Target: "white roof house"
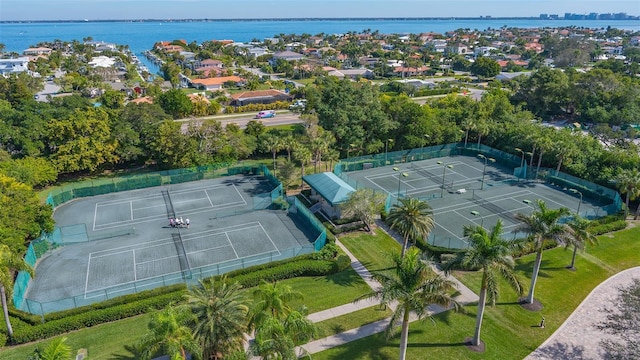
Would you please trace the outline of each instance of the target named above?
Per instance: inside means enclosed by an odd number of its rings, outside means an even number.
[[[17,57],[19,58],[7,59],[0,59],[0,74],[5,74],[18,73],[28,71],[28,67],[29,59],[28,57]]]
[[[104,56],[97,56],[92,59],[88,64],[94,68],[99,67],[112,67],[115,63],[115,59],[110,57]]]

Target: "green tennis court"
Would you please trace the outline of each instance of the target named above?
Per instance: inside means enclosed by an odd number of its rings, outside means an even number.
[[[391,194],[395,205],[398,197],[415,197],[426,201],[432,206],[436,227],[428,239],[430,244],[447,247],[458,248],[467,247],[463,232],[464,225],[475,224],[490,228],[502,219],[506,236],[511,237],[517,236],[515,230],[519,225],[514,215],[518,213],[529,214],[534,210],[537,199],[541,199],[551,208],[566,207],[575,212],[579,209],[580,215],[589,218],[594,218],[606,215],[604,204],[586,197],[581,198],[569,189],[555,186],[541,182],[523,181],[513,176],[513,169],[492,163],[485,164],[482,158],[461,155],[444,157],[348,172],[342,173],[360,187],[370,188]]]
[[[295,214],[280,210],[264,209],[272,202],[269,193],[274,187],[262,176],[233,176],[109,194],[73,200],[58,207],[54,215],[64,245],[46,254],[38,263],[36,269],[37,276],[31,282],[26,297],[27,304],[37,304],[36,311],[45,313],[79,306],[142,290],[171,284],[196,282],[200,278],[314,251],[312,242],[318,235],[311,233]],[[189,219],[189,226],[171,227],[169,218]]]

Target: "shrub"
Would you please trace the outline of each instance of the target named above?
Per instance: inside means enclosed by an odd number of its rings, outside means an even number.
[[[589,231],[594,235],[600,235],[624,229],[625,229],[628,223],[624,220],[617,220],[615,221],[606,223],[592,226],[589,227]]]

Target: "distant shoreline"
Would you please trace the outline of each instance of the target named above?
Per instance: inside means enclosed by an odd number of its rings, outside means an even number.
[[[102,19],[90,20],[86,19],[66,20],[0,20],[0,23],[59,23],[112,22],[246,22],[269,21],[280,21],[284,22],[291,21],[422,21],[429,20],[440,21],[463,20],[485,20],[489,21],[502,20],[530,20],[553,21],[563,21],[568,20],[563,18],[555,19],[542,19],[539,17],[340,17],[338,18],[248,18],[226,19]],[[605,22],[628,21],[640,21],[640,17],[636,19],[604,19],[600,20],[592,19],[569,19],[572,21],[601,21]]]

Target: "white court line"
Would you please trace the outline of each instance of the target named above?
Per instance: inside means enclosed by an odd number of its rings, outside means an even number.
[[[98,204],[96,203],[94,212],[93,225],[93,231],[97,230],[96,229],[97,214]]]
[[[88,286],[89,274],[90,270],[90,266],[92,254],[90,253],[89,255],[87,267],[85,283],[84,296],[86,298]]]
[[[133,205],[133,201],[129,201],[130,205],[130,216],[132,222],[134,219]]]
[[[137,268],[135,252],[136,248],[132,249],[133,257],[133,265],[134,281],[137,281]]]
[[[437,226],[449,233],[459,240],[461,240],[465,237],[460,237],[443,226],[438,224],[437,225]]]
[[[147,199],[156,198],[161,199],[162,195],[152,194],[150,195],[134,197],[131,197],[127,200],[120,199],[97,202],[97,206],[105,206],[124,203],[130,201],[141,201]],[[225,188],[229,185],[221,185],[219,186],[215,186],[203,187],[188,189],[179,190],[171,191],[171,193],[177,194],[192,193],[196,193],[202,190],[215,189],[221,188]]]
[[[219,232],[215,233],[205,233],[205,232],[194,234],[194,236],[184,237],[183,240],[184,242],[201,239],[204,238],[226,234],[239,231],[243,231],[247,229],[257,228],[261,225],[246,226],[246,225],[242,227],[244,228],[234,230],[224,231]]]
[[[261,223],[260,224],[260,228],[261,226],[262,230],[272,244],[274,248],[278,253],[279,254],[281,254],[278,248],[272,240],[271,238],[265,230]]]
[[[246,206],[247,202],[246,201],[235,185],[232,184],[233,188],[235,189],[237,193],[243,201]]]
[[[214,206],[212,201],[206,189],[203,190],[212,208]]]
[[[132,221],[123,221],[106,223],[98,226],[94,226],[94,231],[111,229],[129,225],[133,223],[142,223],[146,222],[157,221],[166,217],[166,215],[154,215],[138,218]],[[242,203],[238,202],[236,203],[232,203],[219,206],[212,208],[215,210],[220,210],[240,206],[246,206],[246,202]],[[199,213],[211,211],[213,209],[208,206],[206,207],[193,209],[185,214],[199,214]]]
[[[150,263],[154,263],[159,261],[163,261],[169,259],[179,258],[179,255],[172,255],[170,256],[154,258],[153,259],[137,263],[137,264],[142,265]]]
[[[232,244],[227,232],[225,232],[225,235],[229,244],[234,252],[234,253],[236,257],[236,259],[239,259],[240,258],[237,253],[233,245]]]

